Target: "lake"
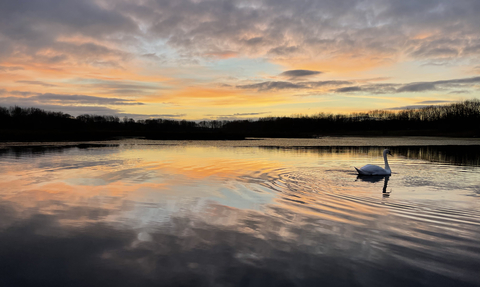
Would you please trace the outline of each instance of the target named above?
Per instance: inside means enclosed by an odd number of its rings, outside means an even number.
[[[0,150],[0,286],[480,286],[480,139],[420,138],[253,139],[244,141],[152,141],[131,139],[106,142],[71,143],[2,143]],[[357,177],[354,168],[370,163],[383,166],[382,150],[389,147],[394,156],[388,158],[392,171],[391,177]]]

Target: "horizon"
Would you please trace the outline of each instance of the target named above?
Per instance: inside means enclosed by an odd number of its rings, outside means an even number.
[[[300,114],[311,115],[321,113],[346,114],[376,110],[391,110],[451,103],[480,98],[480,2],[463,0],[454,2],[434,0],[428,2],[384,0],[298,1],[145,0],[141,2],[125,0],[49,1],[22,0],[0,2],[0,106],[34,107],[50,111],[59,111],[75,116],[87,114],[127,116],[135,119],[160,118],[197,121],[206,120],[239,120]]]
[[[186,121],[199,123],[203,122],[216,121],[232,122],[245,120],[252,121],[258,121],[262,119],[289,118],[289,119],[302,118],[310,118],[334,116],[353,117],[360,117],[365,116],[377,118],[379,112],[385,112],[385,114],[394,115],[397,113],[407,112],[419,112],[426,111],[428,114],[428,109],[431,108],[437,109],[445,108],[451,112],[451,108],[458,111],[458,106],[469,106],[469,112],[472,109],[478,112],[479,99],[474,98],[457,102],[441,103],[428,105],[414,106],[408,106],[400,108],[371,110],[367,110],[362,112],[332,113],[319,112],[314,114],[298,114],[284,115],[268,116],[253,118],[242,118],[220,119],[192,119],[160,117],[138,116],[136,118],[128,117],[128,114],[121,115],[115,114],[83,114],[73,115],[60,111],[54,111],[33,107],[23,107],[18,105],[6,107],[0,105],[0,109],[4,108],[6,113],[11,113],[14,109],[18,108],[26,110],[36,109],[40,109],[40,111],[50,113],[59,113],[72,118],[73,119],[77,119],[81,116],[102,117],[114,117],[120,120],[123,119],[133,120],[139,123],[139,121],[152,120]],[[469,115],[464,113],[464,117]]]

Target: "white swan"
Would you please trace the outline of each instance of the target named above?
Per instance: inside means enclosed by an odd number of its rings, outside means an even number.
[[[383,155],[385,164],[385,168],[382,168],[378,166],[374,165],[368,164],[364,166],[359,169],[355,167],[359,175],[391,175],[391,170],[388,163],[387,158],[387,154],[392,155],[390,151],[391,150],[386,149],[383,151]]]

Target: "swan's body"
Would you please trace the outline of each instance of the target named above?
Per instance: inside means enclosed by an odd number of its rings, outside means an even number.
[[[385,163],[385,168],[380,167],[380,166],[368,164],[364,166],[359,169],[355,167],[359,175],[391,175],[391,170],[389,166],[387,158],[387,154],[391,155],[390,150],[386,149],[383,151],[383,155]]]

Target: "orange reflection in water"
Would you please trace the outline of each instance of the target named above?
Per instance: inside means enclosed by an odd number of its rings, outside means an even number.
[[[478,282],[474,263],[478,261],[478,239],[480,218],[474,196],[464,200],[473,205],[459,209],[452,202],[439,200],[441,194],[453,194],[460,200],[459,190],[465,193],[466,171],[460,166],[450,166],[448,172],[454,175],[444,174],[438,163],[406,158],[399,152],[392,162],[395,172],[387,183],[394,191],[388,199],[382,196],[384,180],[357,180],[352,165],[381,162],[381,148],[220,148],[188,144],[174,146],[122,145],[118,147],[79,149],[73,148],[44,154],[4,153],[0,156],[0,211],[7,215],[0,222],[0,232],[15,234],[17,229],[27,240],[11,240],[13,246],[21,246],[21,253],[30,252],[21,245],[33,241],[32,255],[39,250],[56,250],[59,241],[66,251],[76,249],[79,242],[94,246],[108,239],[97,253],[86,254],[88,258],[101,258],[101,261],[86,265],[98,268],[112,262],[107,268],[127,265],[127,269],[142,266],[146,271],[134,269],[136,274],[155,274],[166,268],[157,262],[169,262],[183,270],[188,266],[228,267],[225,273],[230,275],[231,267],[245,264],[249,273],[255,267],[263,268],[276,261],[296,276],[309,269],[316,274],[331,265],[335,270],[392,276],[390,265],[402,270],[417,270],[421,274],[419,282],[436,274],[457,278],[461,275],[465,282]],[[426,200],[407,194],[424,192],[426,190],[437,192],[436,196],[425,194]],[[43,248],[48,239],[57,239],[52,244],[55,248]],[[112,247],[112,237],[123,239],[122,243]],[[73,254],[71,260],[75,262],[84,254]],[[212,264],[198,259],[213,258]],[[50,254],[41,254],[42,263]],[[366,265],[376,267],[362,272]],[[342,272],[335,280],[345,278]]]
[[[370,224],[375,216],[388,214],[389,209],[384,208],[384,204],[396,199],[417,199],[430,198],[437,187],[430,187],[422,183],[427,181],[414,175],[421,175],[422,171],[411,171],[415,166],[405,166],[405,160],[400,158],[402,151],[390,161],[395,173],[389,181],[388,193],[393,189],[392,198],[383,198],[384,181],[357,181],[353,166],[371,163],[382,165],[381,148],[340,148],[220,148],[208,146],[186,145],[165,146],[125,145],[118,147],[99,149],[72,150],[57,154],[46,154],[26,160],[11,160],[8,168],[0,172],[1,199],[17,203],[24,208],[41,207],[42,202],[60,202],[67,205],[90,205],[113,210],[120,214],[126,211],[125,202],[162,204],[169,200],[188,209],[193,205],[198,212],[206,208],[206,200],[235,209],[264,209],[273,215],[280,209],[286,218],[297,214],[329,221],[361,226]],[[454,188],[454,192],[444,193],[442,197],[458,200],[463,194]],[[404,184],[421,183],[413,192]],[[439,179],[435,176],[430,181]]]

